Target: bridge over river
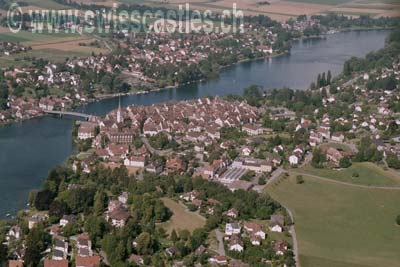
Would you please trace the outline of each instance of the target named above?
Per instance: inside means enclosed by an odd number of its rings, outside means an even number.
[[[62,116],[65,115],[79,117],[88,120],[92,115],[84,113],[79,112],[67,111],[62,111],[48,110],[44,110],[44,113],[49,114],[58,115]]]

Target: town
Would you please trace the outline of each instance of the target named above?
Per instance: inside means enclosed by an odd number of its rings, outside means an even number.
[[[238,33],[208,32],[171,33],[167,32],[131,32],[118,28],[116,32],[86,35],[65,37],[42,35],[51,44],[79,47],[81,53],[64,52],[46,59],[37,49],[42,43],[0,40],[0,122],[2,129],[10,130],[21,121],[47,116],[49,120],[68,124],[68,128],[57,129],[64,143],[71,143],[62,161],[47,161],[55,152],[40,158],[40,164],[51,163],[52,169],[41,178],[29,173],[31,180],[42,179],[40,188],[18,178],[14,182],[29,194],[18,213],[4,213],[5,219],[0,221],[0,267],[126,267],[149,266],[241,267],[358,266],[397,266],[400,260],[398,252],[400,224],[399,194],[400,184],[400,17],[362,15],[352,16],[340,14],[341,8],[358,9],[343,3],[333,12],[307,12],[307,4],[287,1],[261,2],[255,4],[260,10],[277,4],[294,5],[309,15],[294,15],[284,21],[273,20],[262,13],[244,17]],[[262,87],[256,78],[237,95],[212,93],[176,96],[176,88],[213,80],[226,68],[259,60],[272,64],[273,58],[281,56],[284,62],[290,55],[292,46],[299,42],[298,54],[335,34],[346,34],[355,30],[356,36],[365,31],[388,31],[382,49],[354,58],[346,50],[340,53],[346,60],[340,73],[325,68],[324,59],[316,59],[317,78],[305,89]],[[17,168],[29,171],[22,156],[35,148],[36,134],[28,130],[29,142],[19,143],[1,132],[1,142],[8,142],[15,153]],[[47,0],[45,4],[87,10],[96,7],[110,11],[110,2]],[[161,90],[169,90],[170,97],[152,101],[126,102],[124,96],[136,94],[140,97],[156,95]],[[58,31],[88,26],[84,21],[53,23]],[[151,6],[121,3],[117,9],[156,9],[158,1],[151,1]],[[84,108],[88,103],[108,99],[106,112]],[[46,137],[41,145],[50,147],[52,136],[44,126],[40,134]],[[0,38],[7,22],[2,14],[4,2],[0,0]],[[35,28],[26,22],[21,25],[21,33],[27,35]],[[30,16],[26,11],[32,2],[20,1],[25,18]],[[390,12],[393,3],[371,3]],[[224,1],[203,1],[200,6],[208,7]],[[286,77],[303,74],[283,68]],[[3,167],[3,158],[13,158],[7,149],[0,158]],[[146,26],[156,27],[165,22],[157,20]],[[59,141],[54,149],[63,150]],[[161,1],[165,7],[172,1]],[[3,175],[15,175],[10,170]],[[18,128],[12,135],[20,134]]]

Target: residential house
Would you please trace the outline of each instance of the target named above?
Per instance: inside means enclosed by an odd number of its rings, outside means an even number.
[[[9,260],[8,262],[8,266],[11,267],[24,267],[23,262],[22,260]]]
[[[232,235],[230,239],[229,248],[230,251],[234,251],[241,252],[245,249],[244,248],[243,242],[238,235]]]
[[[45,259],[44,262],[44,267],[68,267],[69,265],[69,264],[68,260],[57,260],[49,259]]]
[[[228,263],[228,261],[226,257],[222,255],[216,255],[218,256],[214,256],[210,258],[209,257],[209,262],[211,263],[215,263],[219,265],[227,265]]]
[[[275,232],[281,232],[283,231],[284,223],[284,217],[281,215],[272,215],[270,219],[269,226],[270,231]]]
[[[60,220],[59,225],[63,227],[64,227],[71,223],[75,223],[76,219],[76,216],[74,215],[63,215],[63,216]]]
[[[336,142],[343,143],[345,138],[344,134],[340,132],[334,132],[331,137],[331,140]]]
[[[100,267],[100,257],[96,255],[97,256],[91,256],[85,257],[77,256],[76,259],[76,267]]]
[[[120,208],[108,213],[107,211],[106,215],[106,219],[107,221],[111,221],[111,224],[116,227],[120,228],[124,226],[125,226],[126,222],[130,216],[129,212],[124,208]]]
[[[7,241],[18,240],[22,237],[22,232],[21,228],[17,225],[16,226],[12,226],[8,232],[6,238]]]
[[[225,233],[228,237],[229,236],[236,234],[240,234],[241,230],[241,226],[237,223],[227,223],[225,227]]]
[[[183,160],[178,157],[172,157],[174,158],[169,158],[166,163],[166,171],[169,173],[178,173],[182,172],[186,170],[186,164]]]
[[[139,265],[144,265],[144,261],[142,257],[138,255],[134,254],[133,254],[129,257],[128,262],[131,263],[135,263]]]
[[[28,224],[28,228],[31,229],[37,224],[37,223],[42,222],[48,219],[49,218],[47,214],[37,214],[33,215],[30,219],[29,217]]]
[[[238,212],[236,208],[232,208],[227,211],[226,216],[227,216],[231,218],[237,218],[238,214]]]
[[[275,242],[274,246],[274,250],[276,255],[281,256],[285,254],[285,253],[288,249],[287,243],[284,241],[278,241],[276,242]]]
[[[246,124],[242,126],[242,131],[246,132],[247,134],[252,136],[256,135],[260,135],[264,133],[264,129],[259,125],[251,124]]]
[[[122,192],[121,195],[118,196],[118,201],[122,203],[122,204],[126,204],[128,201],[129,197],[129,193],[127,192]]]
[[[68,252],[68,242],[65,242],[61,237],[57,237],[55,238],[54,239],[53,255],[52,259],[55,260],[62,260],[67,258]]]
[[[80,234],[77,238],[77,242],[76,246],[78,251],[78,255],[82,257],[88,257],[93,255],[92,247],[92,243],[88,234],[84,233],[82,234]]]
[[[266,238],[266,234],[264,230],[263,232],[262,226],[260,224],[253,222],[247,222],[245,223],[244,224],[244,228],[249,234],[254,236],[258,236],[262,239],[264,239]]]

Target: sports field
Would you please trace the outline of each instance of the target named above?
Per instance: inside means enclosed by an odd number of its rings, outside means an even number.
[[[366,189],[332,183],[305,176],[305,184],[299,184],[295,183],[295,176],[282,180],[278,183],[267,188],[267,192],[275,199],[285,205],[293,212],[294,216],[299,249],[300,263],[302,267],[319,267],[323,266],[336,267],[370,267],[379,266],[392,267],[399,266],[400,254],[398,250],[400,242],[400,227],[395,224],[395,218],[400,212],[400,190]]]

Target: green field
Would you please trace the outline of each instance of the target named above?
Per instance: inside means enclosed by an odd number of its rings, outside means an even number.
[[[300,185],[295,183],[295,176],[282,180],[279,184],[270,186],[267,191],[272,197],[286,206],[293,212],[299,248],[301,267],[372,267],[379,266],[392,267],[399,266],[400,260],[399,246],[400,242],[400,228],[395,223],[395,218],[400,212],[400,190],[366,189],[331,183],[313,178],[305,177],[305,183]]]
[[[66,9],[70,8],[64,5],[63,5],[51,0],[24,0],[20,2],[22,2],[26,3],[29,5],[30,5],[45,9]]]
[[[198,214],[193,212],[188,211],[184,206],[180,204],[169,198],[162,198],[164,205],[170,209],[173,213],[173,214],[170,220],[164,223],[160,224],[169,234],[174,228],[176,231],[185,229],[191,232],[196,229],[204,226],[205,222],[205,218]]]
[[[325,169],[318,169],[308,166],[294,170],[297,172],[305,173],[325,178],[333,179],[338,181],[352,183],[360,185],[377,186],[400,186],[400,177],[392,172],[383,170],[382,168],[374,164],[370,163],[354,163],[350,168],[339,170],[323,168]],[[359,175],[359,177],[351,177],[356,171]]]

